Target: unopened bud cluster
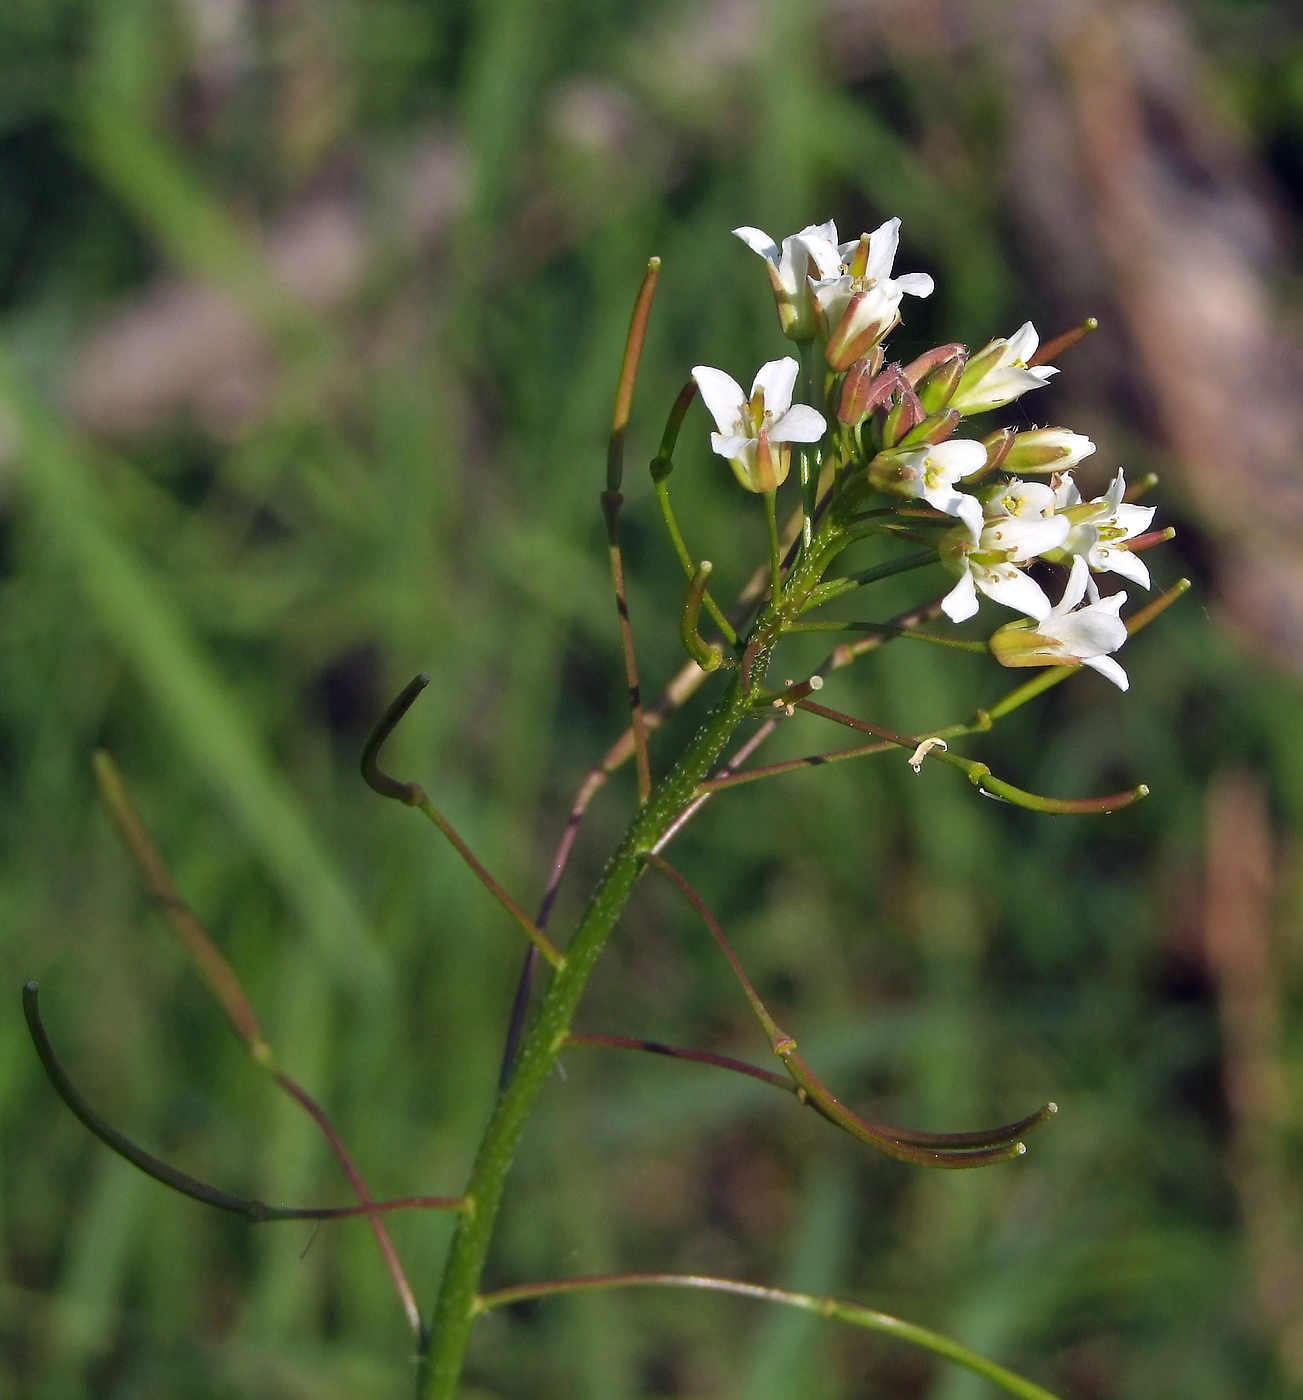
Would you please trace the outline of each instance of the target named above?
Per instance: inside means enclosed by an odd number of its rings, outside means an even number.
[[[934,290],[931,277],[922,273],[893,274],[901,221],[894,219],[852,241],[840,242],[833,222],[808,227],[778,243],[756,228],[738,228],[734,233],[765,260],[783,334],[800,345],[806,358],[805,403],[793,402],[801,367],[792,356],[762,366],[748,394],[724,371],[703,366],[693,370],[696,384],[718,427],[710,439],[715,452],[728,459],[741,485],[756,493],[773,493],[789,475],[794,444],[821,444],[807,449],[837,493],[854,493],[857,510],[873,509],[873,492],[944,530],[936,538],[937,556],[956,579],[940,606],[955,624],[975,616],[982,595],[1024,616],[998,629],[989,641],[992,652],[1007,667],[1088,664],[1125,689],[1128,677],[1112,656],[1127,638],[1118,613],[1127,595],[1100,596],[1094,576],[1111,572],[1148,589],[1150,574],[1136,551],[1167,536],[1147,536],[1154,509],[1128,503],[1121,470],[1103,496],[1084,501],[1070,473],[1097,449],[1088,437],[1065,428],[996,429],[979,438],[961,433],[968,419],[1006,406],[1047,383],[1059,371],[1038,361],[1039,337],[1031,322],[971,353],[957,342],[938,346],[903,366],[888,360],[885,339],[900,322],[904,296],[926,297]],[[1030,568],[1039,562],[1067,567],[1060,600],[1054,604]]]

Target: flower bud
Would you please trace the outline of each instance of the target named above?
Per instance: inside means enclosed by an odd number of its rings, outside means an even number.
[[[893,386],[893,379],[878,377],[884,353],[879,345],[870,356],[856,360],[847,373],[843,382],[837,413],[838,420],[850,427],[857,427],[888,397]]]
[[[1044,386],[1057,371],[1051,366],[1028,367],[1036,351],[1038,340],[1034,327],[1028,321],[1011,338],[996,338],[969,360],[950,402],[966,415],[1004,406],[1031,390]]]
[[[927,373],[916,385],[920,401],[929,414],[935,414],[948,405],[956,390],[967,365],[966,352],[962,349]]]
[[[873,283],[851,297],[839,321],[830,328],[825,349],[825,357],[829,366],[836,371],[846,370],[858,359],[868,354],[899,321],[900,292],[892,286]]]
[[[1063,643],[1057,639],[1043,635],[1035,630],[1030,619],[1021,619],[1002,626],[995,631],[988,642],[991,653],[1001,665],[1011,668],[1041,667],[1080,664],[1080,658],[1065,654]]]
[[[907,432],[902,438],[899,445],[905,447],[927,444],[936,445],[952,436],[962,422],[962,416],[957,410],[947,409],[925,419]]]
[[[1014,437],[1004,462],[1005,470],[1023,474],[1069,471],[1096,450],[1095,444],[1083,435],[1061,428],[1045,428],[1017,433]]]
[[[995,471],[1002,467],[1017,435],[1016,430],[1009,428],[1003,428],[992,433],[982,440],[983,444],[987,449],[987,471]]]
[[[909,363],[902,371],[904,376],[913,385],[917,387],[922,378],[937,367],[961,354],[966,356],[966,347],[959,343],[948,343],[933,348]]]
[[[883,442],[888,449],[897,446],[906,433],[922,422],[925,416],[921,405],[911,392],[907,397],[903,395],[889,411],[883,426]]]
[[[734,462],[735,472],[746,489],[759,493],[767,493],[773,491],[786,480],[789,473],[791,452],[790,444],[786,442],[777,443],[771,442],[768,431],[761,429],[757,438],[754,462],[748,463],[745,472],[737,472],[738,463]]]

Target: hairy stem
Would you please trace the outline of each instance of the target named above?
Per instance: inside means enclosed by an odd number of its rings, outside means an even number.
[[[536,1017],[522,1043],[517,1063],[498,1101],[478,1151],[466,1191],[467,1208],[451,1244],[430,1328],[430,1343],[418,1382],[418,1400],[454,1400],[477,1307],[477,1293],[505,1186],[519,1138],[538,1095],[569,1038],[573,1018],[597,960],[651,852],[695,796],[751,707],[742,676],[736,675],[675,764],[639,809],[599,880]],[[752,643],[754,676],[763,678],[776,639],[799,612],[804,598],[817,579],[817,559],[798,565],[785,593],[760,619]]]
[[[471,1208],[458,1227],[451,1246],[431,1325],[431,1343],[417,1393],[423,1400],[454,1400],[476,1305],[476,1297],[503,1192],[518,1140],[539,1092],[569,1036],[572,1020],[595,964],[641,872],[646,856],[710,771],[749,708],[736,678],[679,760],[641,808],[602,875],[535,1020],[523,1042],[519,1057],[483,1138],[465,1193]]]

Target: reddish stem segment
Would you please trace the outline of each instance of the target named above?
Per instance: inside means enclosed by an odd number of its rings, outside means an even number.
[[[1090,316],[1081,323],[1040,346],[1027,362],[1028,368],[1046,364],[1072,347],[1098,328],[1098,320]]]
[[[479,860],[448,819],[434,806],[420,783],[397,780],[382,770],[378,762],[380,750],[416,699],[429,683],[430,677],[424,672],[413,679],[390,705],[364,746],[361,762],[362,777],[375,792],[420,810],[446,838],[489,892],[518,925],[545,959],[555,968],[562,964],[563,957],[546,936]]]
[[[618,514],[623,501],[621,492],[624,446],[634,390],[652,304],[659,275],[660,259],[653,256],[649,263],[635,303],[625,347],[614,407],[608,450],[606,489],[601,497],[607,536],[610,567],[618,614],[634,743],[640,801],[647,802],[652,786],[646,730],[618,531]]]
[[[982,794],[1050,815],[1097,815],[1108,814],[1129,807],[1148,795],[1149,788],[1142,784],[1131,790],[1089,798],[1073,799],[1050,798],[1024,790],[993,776],[987,765],[950,753],[941,745],[932,751],[936,760],[961,769]],[[926,736],[905,736],[802,698],[794,700],[796,706],[847,727],[876,736],[890,744],[905,748],[916,748]],[[960,732],[968,732],[968,726],[960,726]]]
[[[374,1219],[378,1212],[407,1209],[435,1209],[463,1212],[468,1204],[463,1198],[414,1197],[382,1202],[372,1200],[353,1207],[278,1207],[238,1196],[198,1180],[145,1151],[106,1121],[87,1101],[73,1083],[53,1047],[40,1015],[37,983],[29,981],[23,989],[24,1012],[32,1041],[49,1081],[74,1116],[101,1142],[147,1175],[183,1195],[229,1213],[238,1214],[255,1223],[306,1220],[324,1221],[366,1215]]]
[[[652,853],[646,859],[676,886],[706,924],[732,968],[776,1055],[792,1079],[798,1099],[857,1139],[892,1157],[919,1165],[950,1169],[969,1169],[1007,1160],[1026,1152],[1020,1138],[1058,1111],[1054,1104],[1048,1104],[1019,1121],[991,1129],[957,1133],[938,1134],[881,1125],[860,1117],[831,1095],[799,1052],[795,1039],[778,1025],[754,986],[716,918],[694,887],[661,856]]]
[[[251,1002],[232,968],[176,887],[110,756],[102,751],[95,755],[94,766],[102,797],[141,873],[146,889],[187,951],[252,1058],[270,1073],[274,1081],[311,1116],[361,1202],[374,1235],[410,1326],[419,1338],[422,1328],[420,1311],[397,1250],[386,1227],[375,1211],[386,1207],[378,1206],[367,1182],[327,1114],[301,1085],[273,1065],[273,1056]]]
[[[694,1050],[670,1045],[654,1040],[606,1035],[570,1034],[565,1041],[568,1046],[636,1050],[671,1058],[700,1063],[742,1074],[762,1081],[790,1093],[796,1093],[796,1087],[788,1077],[741,1060],[711,1052]]]

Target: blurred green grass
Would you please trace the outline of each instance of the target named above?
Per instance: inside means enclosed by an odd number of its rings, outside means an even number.
[[[628,308],[647,254],[666,260],[628,452],[630,598],[649,687],[676,668],[680,580],[640,469],[686,369],[703,360],[743,374],[783,349],[758,267],[727,231],[743,221],[782,232],[829,213],[857,227],[900,213],[910,265],[935,271],[940,290],[898,338],[904,355],[938,337],[981,340],[1046,311],[1022,276],[994,193],[999,108],[988,77],[920,59],[859,88],[827,79],[807,5],[759,7],[753,50],[709,49],[705,9],[596,0],[176,5],[154,0],[13,0],[0,14],[0,403],[13,437],[0,522],[0,966],[13,992],[0,1016],[1,1398],[406,1396],[411,1348],[365,1223],[249,1231],[137,1178],[85,1136],[48,1091],[20,1026],[18,985],[37,976],[57,1041],[91,1098],[128,1131],[200,1177],[271,1200],[343,1202],[347,1188],[309,1128],[248,1066],[144,900],[93,795],[89,755],[105,744],[121,763],[182,886],[245,979],[282,1060],[332,1111],[380,1195],[457,1191],[490,1102],[518,953],[517,936],[417,817],[374,799],[355,775],[359,743],[391,693],[419,668],[435,681],[392,744],[394,770],[419,777],[514,892],[537,890],[572,787],[622,725],[614,622],[599,544],[602,441]],[[1182,951],[1197,927],[1203,787],[1228,763],[1264,771],[1284,827],[1303,822],[1303,734],[1298,688],[1246,663],[1194,601],[1131,648],[1128,697],[1084,676],[982,740],[980,755],[1014,782],[1072,794],[1148,781],[1150,801],[1102,822],[1053,821],[981,801],[956,774],[883,760],[786,778],[719,798],[679,844],[680,856],[816,1063],[848,1097],[928,1127],[970,1126],[1055,1097],[1063,1111],[1017,1165],[971,1176],[922,1175],[867,1156],[785,1102],[695,1067],[576,1052],[529,1129],[492,1268],[494,1282],[623,1266],[710,1270],[850,1293],[949,1332],[1069,1395],[1196,1399],[1289,1394],[1255,1322],[1225,1151],[1215,1007]],[[526,1307],[482,1323],[470,1376],[480,1397],[976,1397],[981,1386],[877,1342],[723,1301],[631,1294]],[[67,376],[85,338],[124,297],[178,273],[221,287],[267,338],[259,409],[232,427],[183,405],[118,439],[76,421]],[[733,984],[671,893],[641,890],[592,990],[584,1027],[760,1053]],[[992,666],[892,649],[828,685],[835,702],[913,730],[964,715],[1008,688]],[[346,297],[315,311],[270,277],[254,231],[321,190],[361,209],[366,266]],[[672,485],[688,535],[728,586],[748,574],[762,531],[692,419]],[[462,193],[424,244],[405,233],[396,187],[429,140],[456,142]],[[1266,142],[1303,128],[1303,102],[1281,54],[1234,70]],[[556,928],[600,863],[632,795],[626,774],[595,809]],[[399,1217],[391,1225],[427,1307],[449,1228],[443,1219]],[[883,614],[917,596],[907,578],[882,588]],[[780,742],[795,754],[817,741],[805,717]],[[1170,552],[1156,564],[1162,583],[1199,564]]]

